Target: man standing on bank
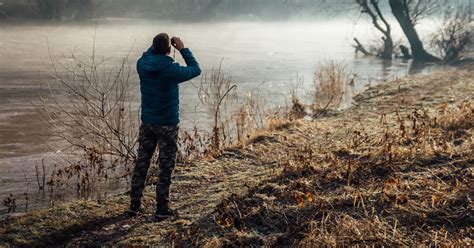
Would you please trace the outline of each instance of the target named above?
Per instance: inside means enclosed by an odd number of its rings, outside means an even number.
[[[141,117],[142,123],[140,127],[138,142],[138,154],[133,172],[131,186],[131,203],[129,211],[130,216],[135,216],[141,211],[141,200],[150,163],[157,146],[159,151],[159,178],[156,187],[156,207],[155,220],[160,221],[176,214],[169,207],[169,198],[172,173],[174,169],[176,160],[179,117],[179,84],[201,75],[201,70],[197,61],[189,49],[185,47],[180,38],[174,37],[170,40],[168,34],[160,33],[153,40],[153,46],[138,60],[137,69],[140,78],[141,98]],[[187,66],[182,66],[175,62],[169,55],[171,51],[171,45],[179,51],[184,59]]]

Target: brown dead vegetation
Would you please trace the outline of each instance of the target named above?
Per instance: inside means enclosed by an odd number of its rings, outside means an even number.
[[[383,246],[394,245],[473,246],[473,162],[474,84],[471,71],[459,70],[397,80],[372,88],[357,98],[357,105],[344,112],[312,120],[269,120],[267,131],[252,134],[241,148],[226,149],[219,156],[209,160],[194,161],[178,166],[172,196],[173,204],[180,212],[180,217],[153,224],[153,188],[148,188],[145,194],[146,212],[139,218],[125,219],[120,216],[126,206],[127,196],[112,197],[103,203],[73,203],[64,207],[32,213],[26,216],[0,222],[0,245],[59,245],[80,246],[101,245],[146,246],[204,246],[209,247],[240,246],[303,246],[340,245]]]
[[[473,139],[474,110],[472,103],[465,102],[451,107],[444,105],[433,111],[415,109],[403,114],[399,112],[382,117],[376,131],[360,129],[360,126],[347,129],[348,133],[338,142],[327,141],[327,147],[308,142],[292,151],[288,160],[279,161],[280,171],[278,175],[254,188],[244,195],[236,195],[224,200],[208,218],[212,218],[215,223],[193,236],[184,235],[177,241],[187,245],[202,245],[219,244],[223,246],[295,246],[310,247],[324,245],[344,246],[353,245],[432,245],[455,246],[472,245],[473,220],[472,185],[474,177],[473,170],[474,157],[472,153]],[[194,228],[199,229],[202,223],[197,223]]]
[[[397,85],[385,85],[372,89],[358,99],[362,108],[356,107],[339,116],[320,120],[318,124],[299,121],[300,125],[285,125],[284,130],[289,136],[281,141],[290,143],[278,159],[278,168],[274,177],[261,183],[244,194],[234,195],[222,201],[210,215],[203,217],[192,225],[174,232],[167,242],[187,246],[292,246],[311,247],[325,245],[343,246],[356,245],[397,245],[468,246],[473,244],[473,188],[474,140],[472,134],[474,122],[474,108],[472,98],[472,80],[465,71],[458,74],[428,76],[425,80],[418,78],[399,80]],[[292,146],[296,133],[301,135],[297,146]],[[434,89],[443,90],[444,94],[436,93],[426,96]],[[260,136],[258,141],[272,140]],[[373,113],[367,113],[367,108],[371,109]]]

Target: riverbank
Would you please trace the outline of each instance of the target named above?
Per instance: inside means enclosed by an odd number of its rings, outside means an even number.
[[[180,212],[180,217],[157,223],[152,222],[153,204],[153,189],[148,187],[144,197],[145,214],[129,220],[124,213],[128,206],[128,197],[124,195],[112,197],[100,202],[80,201],[0,221],[0,246],[47,246],[136,245],[233,246],[266,245],[272,246],[315,245],[445,245],[468,246],[474,245],[474,215],[472,202],[474,177],[474,82],[472,65],[463,69],[409,77],[384,83],[370,89],[357,97],[355,106],[343,112],[327,114],[314,120],[274,121],[268,131],[257,134],[245,146],[227,150],[220,156],[211,160],[196,161],[177,167],[172,195],[173,206]]]
[[[446,68],[438,65],[425,65],[421,67],[400,59],[387,61],[372,57],[356,56],[346,34],[360,38],[362,43],[368,43],[373,32],[366,27],[373,25],[361,19],[356,29],[351,20],[281,22],[227,21],[208,23],[172,23],[156,20],[116,19],[97,23],[36,23],[0,26],[0,143],[0,201],[11,194],[17,199],[18,211],[25,211],[25,192],[30,195],[29,210],[47,207],[49,198],[35,197],[38,190],[35,166],[44,164],[48,177],[55,168],[55,164],[63,164],[63,158],[70,149],[56,135],[52,127],[40,112],[45,102],[54,102],[51,92],[60,97],[65,91],[52,76],[52,62],[62,74],[70,69],[60,65],[73,66],[72,55],[88,65],[92,63],[90,59],[94,43],[96,59],[103,58],[106,68],[119,69],[125,56],[129,56],[130,75],[129,82],[132,102],[139,104],[140,94],[139,79],[135,69],[136,60],[149,48],[154,35],[160,30],[185,37],[188,45],[204,70],[202,75],[210,75],[223,59],[222,67],[225,73],[232,77],[233,84],[238,85],[236,92],[244,102],[250,96],[259,98],[266,109],[274,109],[286,104],[290,91],[312,92],[314,72],[331,60],[343,62],[349,71],[360,78],[350,88],[351,92],[359,92],[365,89],[367,84],[415,73],[427,74]],[[198,78],[180,86],[181,102],[181,130],[192,130],[196,126],[203,130],[211,129],[212,119],[207,107],[199,100],[197,88],[202,78]],[[349,106],[352,99],[352,93],[345,95],[344,103]],[[184,63],[178,52],[174,58],[180,63]],[[418,30],[427,33],[431,31],[420,26]],[[0,205],[0,216],[7,210]],[[212,46],[208,44],[227,44],[224,46]],[[201,30],[209,30],[204,36]],[[287,37],[295,37],[290,43]]]

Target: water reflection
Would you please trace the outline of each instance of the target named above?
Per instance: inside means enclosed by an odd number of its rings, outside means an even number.
[[[379,59],[381,60],[382,68],[382,73],[383,71],[382,77],[385,78],[389,78],[392,74],[392,69],[393,71],[392,65],[393,67],[393,61],[388,59]]]
[[[433,63],[429,63],[412,60],[410,60],[407,62],[408,74],[410,75],[419,74],[423,74],[432,72],[434,70],[439,70],[443,68],[443,66],[439,64]]]

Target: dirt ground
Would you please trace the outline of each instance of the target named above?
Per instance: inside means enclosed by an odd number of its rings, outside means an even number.
[[[342,112],[334,112],[313,120],[281,121],[268,130],[255,135],[245,146],[226,150],[217,158],[198,161],[177,166],[172,189],[172,206],[180,212],[178,217],[158,223],[153,222],[154,200],[154,191],[151,185],[146,190],[144,201],[145,213],[137,218],[127,218],[125,214],[129,200],[126,195],[111,197],[102,202],[80,201],[67,204],[55,208],[33,212],[20,217],[13,217],[0,222],[0,246],[56,246],[67,247],[113,245],[138,246],[159,245],[168,246],[187,246],[263,245],[272,244],[268,235],[257,227],[252,230],[252,225],[260,225],[244,218],[244,209],[251,211],[252,204],[249,199],[249,194],[255,195],[262,194],[262,188],[277,187],[276,178],[280,177],[285,169],[281,166],[292,159],[292,156],[309,144],[320,149],[327,147],[337,147],[354,127],[360,130],[375,131],[382,116],[393,114],[401,109],[418,108],[434,109],[443,104],[454,105],[466,102],[474,103],[474,80],[472,66],[468,66],[462,69],[421,76],[413,76],[385,83],[370,89],[357,97],[353,107]],[[245,233],[234,223],[232,228],[228,227],[232,223],[221,223],[222,211],[230,205],[234,205],[247,228]],[[249,243],[234,242],[227,237],[231,234],[235,237],[240,232]],[[468,213],[467,224],[472,226],[474,213],[471,209]],[[472,234],[470,239],[461,244],[474,244]],[[472,172],[472,159],[465,166]],[[467,177],[468,183],[473,183],[472,174]],[[474,197],[472,188],[467,193],[470,198]],[[296,203],[292,202],[287,204],[299,205],[297,196]],[[290,240],[287,244],[297,244]],[[472,141],[472,136],[468,136],[468,140]],[[261,237],[256,242],[254,237]],[[469,150],[474,151],[472,144]],[[397,244],[405,244],[401,241]]]

